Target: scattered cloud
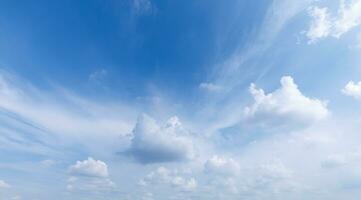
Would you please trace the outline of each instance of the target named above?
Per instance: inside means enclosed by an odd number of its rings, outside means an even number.
[[[337,18],[334,23],[334,36],[338,38],[339,37],[353,28],[357,26],[361,23],[361,1],[359,0],[340,0],[340,7],[338,12],[339,16]]]
[[[183,191],[194,191],[197,187],[197,181],[192,177],[187,178],[182,176],[180,172],[177,170],[170,170],[167,168],[163,167],[159,167],[157,170],[153,171],[150,173],[144,178],[140,180],[141,185],[146,186],[151,186],[155,184],[165,184],[167,185]]]
[[[130,148],[127,152],[128,153],[137,160],[142,163],[151,163],[162,162],[179,161],[191,159],[195,156],[195,148],[193,144],[192,140],[188,131],[182,127],[182,125],[177,117],[170,118],[164,126],[159,126],[155,121],[155,120],[145,114],[140,115],[136,124],[133,130],[133,136]]]
[[[210,92],[217,92],[223,89],[222,88],[222,87],[213,83],[208,83],[204,82],[200,84],[199,87],[200,89]]]
[[[327,37],[329,36],[331,29],[331,23],[329,14],[327,8],[323,8],[313,7],[309,9],[309,13],[310,15],[313,19],[311,23],[310,27],[306,34],[310,41],[308,42],[312,43],[322,38]]]
[[[82,161],[77,161],[76,164],[72,165],[69,170],[70,174],[75,175],[81,175],[95,177],[108,177],[108,166],[102,161],[98,160],[94,160],[94,159],[90,157],[86,160]]]
[[[0,180],[0,189],[5,188],[10,188],[10,185],[3,180]]]
[[[208,173],[212,173],[222,175],[235,175],[239,174],[240,170],[240,167],[238,162],[231,158],[227,158],[216,155],[214,155],[214,156],[207,160],[204,167],[205,167],[205,171]]]
[[[313,7],[309,8],[309,14],[312,19],[311,23],[306,35],[309,39],[309,43],[313,43],[320,39],[325,38],[332,36],[336,38],[340,38],[344,34],[348,32],[352,29],[360,25],[361,21],[361,0],[340,0],[340,4],[338,9],[337,16],[333,17],[330,16],[329,10],[326,6],[325,8]]]
[[[356,83],[352,81],[348,82],[346,86],[341,90],[345,95],[350,96],[356,99],[361,100],[361,81],[357,83]]]
[[[81,177],[71,176],[69,179],[68,177],[66,189],[69,191],[87,191],[88,193],[99,192],[103,192],[110,191],[114,190],[116,186],[114,182],[113,182],[108,178],[87,177]]]
[[[254,99],[254,103],[250,106],[245,108],[245,117],[248,122],[252,122],[262,126],[262,127],[277,126],[305,126],[326,118],[330,113],[327,108],[326,102],[320,100],[307,97],[303,95],[294,82],[293,78],[289,76],[285,76],[281,78],[281,88],[271,93],[267,94],[261,89],[256,88],[255,84],[251,84],[249,90]]]
[[[106,163],[102,161],[94,159],[90,157],[86,160],[78,161],[73,165],[69,167],[69,172],[70,176],[67,181],[68,182],[67,189],[70,190],[80,190],[99,191],[114,189],[115,185],[109,178],[108,167]]]

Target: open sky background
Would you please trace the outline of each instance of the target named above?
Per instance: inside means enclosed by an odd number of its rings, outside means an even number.
[[[214,199],[245,200],[302,200],[306,199],[325,200],[359,200],[361,191],[361,0],[167,0],[76,0],[50,1],[0,0],[0,199],[9,200],[202,200]]]

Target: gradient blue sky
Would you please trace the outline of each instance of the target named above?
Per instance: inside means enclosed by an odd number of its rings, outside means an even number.
[[[361,114],[361,0],[295,0],[249,1],[185,0],[181,1],[147,0],[31,1],[0,1],[0,199],[19,200],[116,199],[127,200],[210,199],[284,200],[289,199],[352,200],[361,195]]]

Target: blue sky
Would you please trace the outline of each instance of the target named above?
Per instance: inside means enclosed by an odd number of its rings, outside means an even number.
[[[360,115],[361,109],[361,0],[331,0],[215,1],[186,0],[181,1],[146,0],[100,1],[66,1],[52,2],[40,0],[36,2],[22,1],[0,1],[0,199],[19,200],[116,199],[129,200],[202,199],[242,199],[253,200],[314,199],[323,200],[354,199],[360,195],[361,183]]]

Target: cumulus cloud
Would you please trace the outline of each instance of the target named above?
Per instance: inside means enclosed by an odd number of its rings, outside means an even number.
[[[69,170],[71,174],[76,175],[92,176],[97,177],[108,177],[108,168],[107,164],[102,161],[98,160],[94,160],[94,159],[90,157],[86,160],[82,161],[77,161],[76,164],[72,165]]]
[[[67,179],[67,184],[66,189],[69,191],[87,191],[88,193],[97,192],[103,192],[110,191],[114,190],[116,186],[114,182],[113,182],[108,178],[85,177],[80,177],[72,176]]]
[[[348,96],[350,96],[356,99],[361,100],[361,81],[357,83],[356,83],[352,81],[348,82],[346,86],[342,89],[342,93],[343,93]]]
[[[177,170],[171,170],[167,168],[163,167],[159,167],[157,170],[151,172],[144,178],[140,180],[141,185],[146,186],[150,186],[154,184],[165,184],[167,185],[183,191],[194,191],[197,187],[197,181],[192,177],[187,178],[187,177],[182,176],[180,172]]]
[[[269,196],[276,191],[287,190],[294,187],[295,183],[293,179],[293,172],[279,160],[275,159],[270,161],[263,161],[260,163],[256,164],[249,162],[244,166],[240,167],[237,161],[229,158],[228,159],[214,156],[205,163],[206,182],[208,186],[205,188],[207,192],[211,194],[210,196],[219,196],[219,198],[230,199],[238,199],[240,195],[246,195],[250,199],[264,199],[259,195]]]
[[[205,167],[205,171],[209,173],[213,173],[221,175],[236,175],[239,173],[240,169],[239,163],[235,161],[235,160],[231,158],[227,158],[216,155],[214,155],[214,156],[207,160],[204,167]]]
[[[159,126],[155,121],[155,120],[144,114],[141,114],[133,130],[133,136],[130,148],[127,152],[137,160],[142,163],[168,162],[173,161],[178,161],[192,159],[195,155],[195,149],[189,133],[185,130],[177,117],[170,118],[164,126]]]
[[[10,188],[10,185],[3,180],[0,180],[0,189],[3,188]]]
[[[340,38],[344,34],[348,32],[352,29],[360,25],[361,21],[361,0],[340,0],[340,3],[337,16],[331,18],[329,13],[328,8],[311,7],[309,13],[312,19],[311,23],[306,35],[309,39],[309,43],[313,43],[318,40],[330,36],[337,38]]]
[[[94,159],[90,157],[86,160],[78,161],[73,165],[69,167],[69,172],[70,176],[67,181],[68,182],[67,189],[70,190],[87,190],[91,191],[108,190],[114,188],[115,184],[108,178],[109,174],[108,171],[108,167],[106,163],[102,161]]]
[[[249,91],[252,95],[254,99],[253,105],[245,108],[245,116],[248,122],[253,122],[262,126],[300,126],[309,125],[325,118],[329,115],[326,102],[320,100],[307,97],[303,95],[294,82],[293,78],[289,76],[285,76],[281,78],[281,88],[271,93],[267,94],[261,89],[256,88],[255,84],[251,84]]]

